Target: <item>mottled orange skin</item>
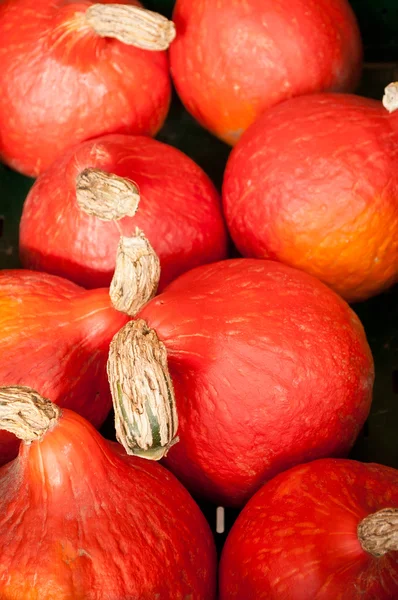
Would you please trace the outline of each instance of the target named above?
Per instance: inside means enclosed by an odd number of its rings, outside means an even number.
[[[144,51],[109,38],[100,38],[85,22],[85,12],[93,2],[82,0],[75,2],[68,0],[4,0],[0,5],[0,158],[7,164],[26,175],[37,176],[68,148],[79,142],[102,134],[115,132],[154,135],[160,129],[167,115],[171,94],[167,53]],[[141,5],[135,0],[121,0],[121,4]],[[112,0],[102,0],[103,4]]]
[[[100,426],[111,409],[111,399],[106,371],[106,364],[110,341],[115,334],[130,318],[112,308],[107,289],[86,291],[70,282],[50,275],[20,270],[2,270],[0,274],[0,385],[24,385],[32,388],[59,405],[67,407],[82,415],[96,426]],[[0,431],[0,465],[17,456],[18,442],[14,436],[4,431]]]
[[[58,423],[40,440],[28,445],[22,443],[18,457],[0,470],[0,598],[4,600],[215,600],[216,557],[211,531],[198,507],[180,483],[159,464],[126,455],[120,446],[106,441],[83,419],[65,408]]]
[[[321,279],[350,302],[363,300],[389,287],[398,280],[398,119],[395,114],[389,115],[380,102],[350,95],[324,94],[292,99],[268,111],[248,130],[229,158],[223,185],[223,202],[228,226],[235,243],[243,255],[272,258],[304,270]]]
[[[170,49],[171,71],[176,88],[187,110],[205,127],[229,144],[234,145],[245,130],[268,108],[291,97],[309,93],[328,91],[342,92],[354,90],[359,80],[362,60],[362,47],[359,30],[353,13],[347,0],[194,0],[177,0],[173,16],[178,35]]]
[[[212,182],[198,165],[177,149],[146,137],[119,135],[109,135],[81,144],[68,152],[37,179],[25,202],[20,227],[20,258],[25,268],[44,271],[67,278],[87,288],[109,286],[113,275],[117,249],[121,233],[128,237],[134,234],[137,227],[143,230],[159,257],[161,265],[160,289],[180,274],[199,265],[223,259],[227,252],[227,237],[219,196]],[[94,167],[132,180],[139,186],[140,202],[135,217],[125,217],[117,222],[103,221],[82,211],[76,201],[76,177],[86,167]]]
[[[220,600],[395,600],[398,596],[398,552],[392,552],[377,558],[363,550],[358,539],[357,528],[364,517],[385,508],[398,508],[398,472],[391,468],[375,464],[364,464],[348,460],[325,459],[296,467],[278,476],[266,485],[249,501],[231,530],[223,551],[220,568]]]
[[[295,464],[321,457],[343,455],[350,450],[369,412],[374,375],[373,362],[362,325],[354,313],[342,299],[316,279],[302,272],[270,260],[236,259],[196,268],[177,279],[140,311],[139,315],[154,329],[167,348],[168,362],[175,390],[179,420],[179,442],[169,450],[165,463],[190,490],[215,502],[237,506],[244,504],[265,481]]]

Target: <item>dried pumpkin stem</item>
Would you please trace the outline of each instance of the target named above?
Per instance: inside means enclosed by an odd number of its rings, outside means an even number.
[[[362,520],[358,527],[358,537],[362,547],[365,551],[376,557],[380,557],[391,551],[398,551],[398,509],[392,508],[387,508],[372,514]]]
[[[138,208],[140,197],[137,185],[133,182],[127,179],[93,168],[87,168],[80,173],[76,179],[76,198],[79,206],[86,214],[94,216],[105,221],[112,221],[119,220],[127,216],[134,217]]]
[[[36,392],[30,388],[21,386],[4,386],[0,388],[0,430],[5,430],[13,434],[18,438],[26,443],[41,439],[45,434],[57,421],[61,413],[60,408],[48,400],[43,398]]]
[[[160,277],[160,264],[159,259],[143,232],[137,228],[134,237],[121,237],[117,252],[115,271],[110,287],[109,293],[114,309],[134,317],[141,309],[156,293]]]
[[[398,108],[398,82],[393,82],[388,85],[385,89],[385,93],[382,101],[383,105],[390,113],[395,112]]]
[[[157,13],[136,6],[116,4],[92,4],[85,13],[86,23],[100,36],[113,38],[125,43],[145,50],[158,51],[166,50],[174,39],[176,34],[174,24],[165,17]]]
[[[149,328],[143,319],[138,319],[127,324],[116,334],[111,342],[107,368],[115,413],[115,425],[117,438],[128,454],[137,455],[152,460],[159,460],[166,455],[171,446],[178,442],[176,435],[178,427],[178,418],[172,382],[168,369],[166,348],[158,338],[155,331]]]

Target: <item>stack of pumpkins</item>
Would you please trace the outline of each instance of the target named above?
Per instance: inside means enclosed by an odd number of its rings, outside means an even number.
[[[36,179],[24,205],[20,228],[20,257],[24,269],[0,271],[0,527],[0,597],[5,600],[215,600],[218,563],[211,529],[193,498],[242,509],[220,557],[219,598],[223,600],[392,600],[398,597],[398,472],[391,468],[345,459],[369,415],[374,377],[373,359],[361,323],[348,304],[378,294],[398,281],[398,88],[390,85],[383,103],[351,95],[360,80],[362,53],[360,34],[347,0],[177,0],[172,22],[130,0],[94,3],[88,0],[3,0],[0,7],[0,157],[7,166]],[[225,170],[222,197],[200,167],[178,150],[153,139],[166,119],[171,96],[169,61],[176,90],[188,111],[207,129],[234,147]],[[118,443],[106,440],[98,433],[113,404]],[[242,257],[229,259],[228,231]]]

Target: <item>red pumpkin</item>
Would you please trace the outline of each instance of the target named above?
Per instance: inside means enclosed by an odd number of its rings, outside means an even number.
[[[0,388],[0,427],[15,431],[22,440],[18,457],[0,470],[0,509],[3,516],[0,527],[0,595],[2,599],[35,600],[102,600],[106,599],[174,600],[178,599],[215,600],[216,559],[213,539],[208,525],[196,504],[177,480],[159,465],[137,458],[127,457],[119,445],[106,441],[83,419],[68,409],[60,410],[28,388]]]
[[[220,600],[309,600],[393,600],[398,597],[398,470],[375,464],[364,464],[348,460],[325,459],[296,467],[278,476],[262,488],[248,503],[236,521],[228,537],[222,554],[220,570]]]
[[[173,29],[165,18],[150,13],[146,20],[141,10],[137,21],[136,7],[141,6],[137,0],[122,0],[116,5],[104,0],[97,4],[84,0],[73,2],[69,0],[5,0],[0,6],[0,157],[6,164],[27,175],[37,176],[68,148],[79,142],[102,134],[116,132],[155,135],[165,120],[171,96],[167,57],[165,52],[150,51],[139,48],[166,48],[173,35]],[[136,24],[143,20],[145,33]],[[154,35],[148,37],[147,21]]]
[[[137,319],[124,327],[111,343],[111,354],[119,367],[114,369],[112,385],[115,403],[122,405],[121,413],[136,412],[135,425],[123,430],[119,439],[131,453],[152,454],[151,438],[161,438],[168,454],[164,462],[193,493],[227,505],[240,506],[268,479],[293,465],[319,457],[344,455],[351,448],[369,412],[374,374],[372,358],[361,323],[346,303],[319,281],[304,273],[276,262],[247,259],[235,259],[197,268],[181,276],[137,313]],[[174,387],[179,424],[178,435],[180,441],[170,448],[168,434],[174,419],[153,418],[158,410],[161,386],[166,414],[171,402],[171,385],[165,382],[165,357],[152,346],[151,330],[155,332],[167,352],[169,373]],[[157,370],[148,369],[148,356],[162,356],[156,360]],[[147,381],[144,395],[137,391],[135,382]],[[138,429],[138,450],[131,441]],[[143,422],[142,418],[147,402],[151,408]]]
[[[223,202],[229,230],[240,252],[245,256],[271,258],[304,270],[318,277],[349,301],[363,300],[382,291],[398,281],[398,176],[396,166],[398,155],[398,115],[389,115],[380,102],[350,95],[328,95],[324,94],[292,99],[266,112],[247,132],[230,156],[223,183]]]
[[[97,426],[101,426],[111,407],[111,398],[105,369],[110,342],[115,333],[129,320],[128,316],[115,310],[112,306],[107,288],[87,291],[68,281],[50,275],[20,270],[2,270],[0,274],[0,385],[22,385],[33,386],[52,401],[76,411]],[[4,431],[0,431],[0,465],[16,456],[18,445],[15,437]]]
[[[359,30],[352,10],[347,0],[247,0],[240,2],[228,0],[177,0],[173,16],[177,31],[177,36],[170,49],[171,70],[176,89],[186,108],[203,126],[228,143],[234,145],[242,134],[264,110],[288,98],[314,92],[329,91],[341,92],[354,90],[360,77],[362,56],[362,47]]]
[[[87,288],[109,285],[114,271],[116,251],[121,232],[129,237],[137,226],[145,232],[161,261],[161,288],[181,273],[201,264],[219,260],[226,256],[226,235],[218,194],[208,177],[192,160],[176,149],[149,138],[113,135],[86,142],[69,152],[38,179],[29,194],[25,203],[20,228],[20,254],[23,265],[27,268],[40,270],[63,276]],[[76,199],[76,179],[85,168],[95,168],[133,180],[139,186],[140,198],[137,214],[133,217],[126,217],[117,222],[105,221],[85,213],[78,205]]]

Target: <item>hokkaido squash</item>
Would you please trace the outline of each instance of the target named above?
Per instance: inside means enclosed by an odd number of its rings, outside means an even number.
[[[124,241],[118,252],[118,264],[111,290],[112,300],[107,288],[87,291],[68,281],[52,275],[24,270],[0,270],[0,385],[18,385],[33,386],[52,401],[76,411],[97,426],[101,426],[111,407],[111,398],[106,373],[106,364],[110,342],[115,333],[130,319],[128,313],[135,314],[134,302],[141,304],[150,298],[155,288],[158,275],[146,248],[146,241],[140,235]],[[16,456],[18,446],[16,438],[2,429],[0,433],[0,465]],[[145,277],[140,275],[145,262]],[[134,261],[140,253],[141,260]],[[154,278],[147,282],[147,276]]]
[[[116,412],[118,438],[128,452],[157,459],[166,453],[165,463],[193,493],[226,505],[241,506],[267,480],[293,465],[319,457],[344,455],[350,450],[369,412],[374,375],[373,360],[362,326],[355,314],[341,298],[313,277],[276,262],[250,259],[234,259],[199,267],[181,276],[139,311],[134,320],[124,326],[111,343],[109,376]],[[178,432],[175,423],[174,404],[179,422]]]
[[[28,388],[4,387],[0,389],[0,427],[16,434],[22,441],[17,458],[0,469],[0,508],[2,516],[0,527],[0,597],[4,600],[188,600],[214,600],[216,564],[214,543],[210,529],[198,507],[180,483],[167,471],[158,464],[127,456],[120,445],[104,440],[87,421],[68,409],[61,409]]]
[[[168,60],[165,51],[174,36],[174,27],[166,18],[142,9],[138,0],[122,0],[117,4],[105,0],[95,3],[88,0],[54,0],[6,0],[0,4],[0,157],[6,164],[27,175],[37,176],[68,148],[79,142],[102,134],[116,132],[155,135],[162,125],[167,114],[171,95]]]
[[[296,467],[278,476],[263,487],[247,504],[233,526],[223,550],[220,569],[220,600],[307,600],[311,598],[323,600],[393,600],[398,597],[398,471],[378,464],[363,464],[356,461],[325,459]]]
[[[355,17],[348,0],[247,0],[243,1],[221,0],[177,0],[173,15],[177,36],[170,48],[170,60],[172,76],[178,93],[186,108],[201,124],[227,143],[234,145],[243,133],[266,109],[294,96],[324,91],[335,92],[348,92],[354,90],[359,80],[362,60],[362,43]]]
[[[387,289],[398,280],[398,176],[396,167],[398,156],[398,113],[389,114],[380,102],[352,95],[336,94],[315,95],[292,99],[267,111],[249,128],[229,158],[223,182],[223,203],[228,226],[236,246],[244,256],[270,258],[304,270],[319,278],[350,302],[364,300]],[[394,106],[393,87],[389,93],[393,97],[385,103]]]
[[[142,229],[159,257],[161,265],[160,289],[180,274],[198,265],[220,260],[226,256],[226,234],[219,195],[208,177],[192,160],[176,149],[149,138],[119,135],[109,135],[80,144],[54,163],[34,184],[25,202],[20,227],[20,257],[25,268],[44,271],[67,278],[87,288],[108,286],[113,275],[116,251],[121,233],[125,236],[131,236],[137,226]]]

